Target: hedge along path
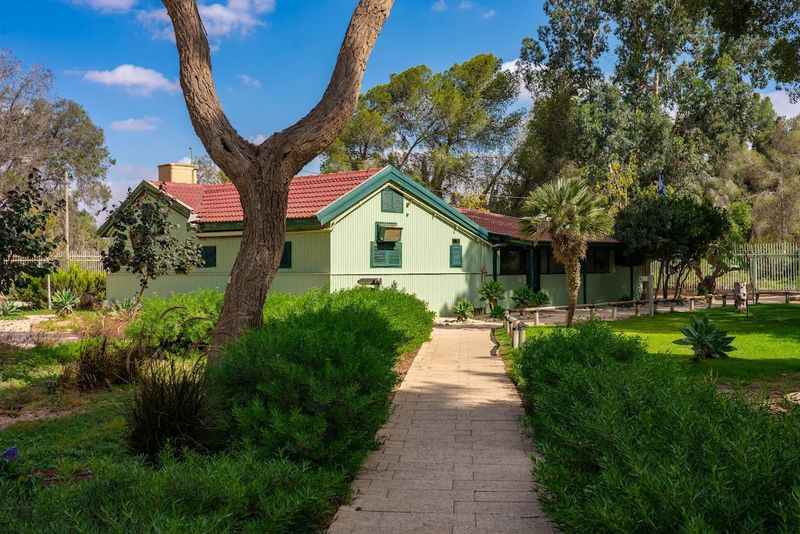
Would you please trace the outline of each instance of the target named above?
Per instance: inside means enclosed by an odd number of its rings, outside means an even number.
[[[371,454],[354,483],[354,499],[350,506],[341,506],[329,531],[333,534],[358,533],[541,533],[554,531],[541,511],[533,490],[531,445],[520,427],[519,418],[524,414],[520,397],[505,372],[502,360],[491,353],[493,347],[488,330],[435,329],[431,340],[422,347],[394,398],[392,417],[379,433],[382,447]]]

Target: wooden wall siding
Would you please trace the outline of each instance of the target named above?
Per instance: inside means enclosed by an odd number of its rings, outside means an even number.
[[[296,293],[304,292],[313,287],[326,287],[330,285],[329,277],[330,265],[330,245],[329,232],[325,231],[287,233],[287,240],[292,241],[292,268],[279,270],[273,285],[273,291]],[[174,293],[190,292],[200,289],[213,289],[224,290],[227,285],[232,267],[240,245],[240,237],[203,237],[199,239],[202,246],[217,246],[217,266],[212,268],[199,268],[189,275],[175,275],[164,277],[153,282],[145,293],[165,296]],[[128,273],[116,273],[109,276],[107,295],[111,302],[134,296],[138,289],[138,282],[136,277]]]
[[[385,287],[396,282],[399,287],[415,294],[427,302],[433,311],[444,314],[458,299],[465,298],[478,305],[478,291],[483,276],[492,277],[491,246],[468,234],[406,196],[403,213],[388,213],[381,211],[381,195],[379,191],[355,209],[334,222],[331,233],[331,290],[344,289],[356,285],[359,278],[381,277]],[[402,226],[403,259],[401,268],[370,268],[370,243],[375,240],[375,226],[377,222],[394,223]],[[450,267],[450,247],[453,239],[460,239],[463,258],[462,267]]]

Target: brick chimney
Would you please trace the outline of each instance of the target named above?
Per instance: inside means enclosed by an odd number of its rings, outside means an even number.
[[[187,163],[166,163],[158,166],[158,179],[162,182],[167,182],[187,184],[194,184],[198,183],[197,176],[198,171],[195,165]]]

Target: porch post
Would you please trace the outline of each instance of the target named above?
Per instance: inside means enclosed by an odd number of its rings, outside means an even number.
[[[499,249],[493,247],[492,249],[493,261],[493,280],[497,282],[498,276],[498,261]]]
[[[581,269],[583,300],[583,304],[588,304],[587,295],[587,272],[586,259],[581,262]]]
[[[535,291],[541,291],[541,273],[540,269],[541,253],[541,249],[537,246],[532,249],[532,256],[533,260],[532,267],[533,278],[532,283],[532,289]]]

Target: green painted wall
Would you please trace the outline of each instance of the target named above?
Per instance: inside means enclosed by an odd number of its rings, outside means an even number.
[[[483,279],[491,276],[491,249],[489,245],[470,235],[416,201],[406,196],[403,213],[386,213],[381,211],[381,196],[379,191],[333,223],[331,235],[331,290],[338,290],[355,286],[360,278],[381,278],[385,287],[394,284],[427,302],[431,310],[446,316],[457,299],[465,298],[475,304],[479,302],[478,291]],[[375,226],[377,222],[395,223],[402,227],[403,258],[401,268],[370,268],[370,243],[375,240]],[[463,252],[463,267],[454,268],[449,267],[449,250],[453,239],[460,239]]]
[[[329,268],[330,248],[329,232],[287,232],[287,241],[292,241],[292,269],[280,269],[272,285],[272,291],[296,293],[304,292],[314,287],[329,287]],[[174,275],[163,277],[152,282],[145,293],[166,295],[210,288],[224,290],[227,285],[229,277],[240,243],[240,237],[208,237],[202,236],[199,240],[203,246],[217,246],[217,266],[213,268],[200,268],[188,275]],[[131,297],[138,291],[138,278],[128,273],[116,273],[109,276],[108,283],[108,298],[113,301]],[[179,214],[175,214],[177,222],[182,218]]]

